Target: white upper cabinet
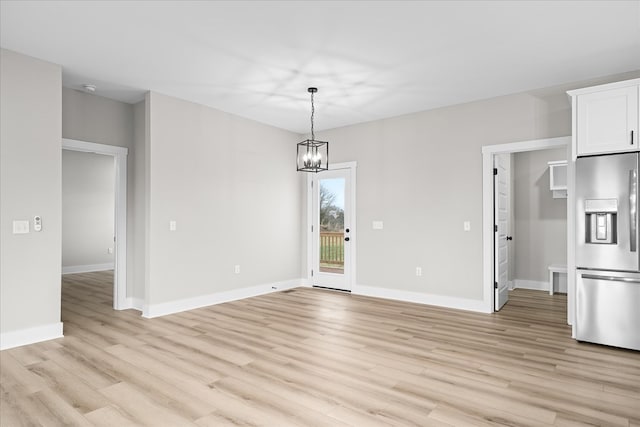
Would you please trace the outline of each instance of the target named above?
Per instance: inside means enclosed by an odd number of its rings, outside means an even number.
[[[573,99],[573,106],[574,152],[578,155],[586,155],[633,151],[639,151],[638,131],[639,119],[639,79],[629,81],[616,83],[578,90],[569,92]]]

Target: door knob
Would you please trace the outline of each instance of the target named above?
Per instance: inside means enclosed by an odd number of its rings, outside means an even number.
[[[513,237],[511,236],[506,236],[506,240],[509,241],[513,240]]]
[[[348,242],[350,239],[349,237],[345,237],[345,239],[344,240]]]

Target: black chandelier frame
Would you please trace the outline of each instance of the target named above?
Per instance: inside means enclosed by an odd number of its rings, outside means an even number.
[[[319,90],[315,87],[311,87],[307,89],[311,96],[311,139],[307,139],[297,144],[297,171],[317,173],[328,170],[329,164],[329,152],[328,141],[320,141],[315,139],[314,124],[315,107],[314,104],[314,95]]]

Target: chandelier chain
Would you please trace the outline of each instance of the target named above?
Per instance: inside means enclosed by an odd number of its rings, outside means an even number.
[[[308,137],[303,141],[297,144],[297,171],[308,172],[313,172],[315,173],[328,170],[328,141],[315,141],[315,93],[319,90],[315,87],[310,87],[306,90],[311,94],[311,112],[310,116],[311,134],[310,138]]]
[[[315,140],[314,129],[314,115],[315,111],[314,102],[314,93],[312,90],[311,95],[311,140]]]

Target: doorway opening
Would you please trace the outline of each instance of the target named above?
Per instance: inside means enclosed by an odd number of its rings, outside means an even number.
[[[113,309],[118,310],[130,308],[126,294],[127,289],[126,276],[126,248],[127,244],[126,235],[127,224],[126,217],[127,208],[126,204],[127,170],[127,160],[128,148],[67,139],[62,139],[62,149],[65,150],[110,156],[113,160],[115,172],[114,176],[113,229],[114,240],[113,245]]]
[[[507,177],[507,182],[496,173],[499,169],[504,175],[506,162],[507,176],[511,174],[509,159],[515,158],[517,152],[520,159],[529,154],[538,154],[539,150],[564,149],[564,158],[569,159],[571,137],[554,138],[488,146],[482,148],[483,157],[483,304],[487,312],[497,312],[508,299],[508,290],[517,287],[536,289],[534,281],[509,282],[508,250],[514,239],[519,239],[517,231],[513,237],[515,226],[509,226],[509,219],[513,220],[513,215],[508,210],[514,211],[507,194],[514,193],[507,187],[511,178]],[[567,277],[567,320],[571,323],[571,309],[574,298],[573,289],[570,285],[570,277]],[[574,224],[568,205],[566,211],[566,221],[567,241],[572,238],[570,231]],[[567,179],[568,192],[572,191],[573,180]],[[572,171],[568,162],[567,178],[571,177]],[[522,233],[523,242],[532,237]],[[530,208],[526,206],[520,210]]]
[[[309,278],[313,286],[344,291],[351,291],[355,282],[355,257],[356,239],[355,216],[355,188],[356,162],[329,165],[329,170],[308,176],[308,219],[309,223],[308,242],[308,252]]]

